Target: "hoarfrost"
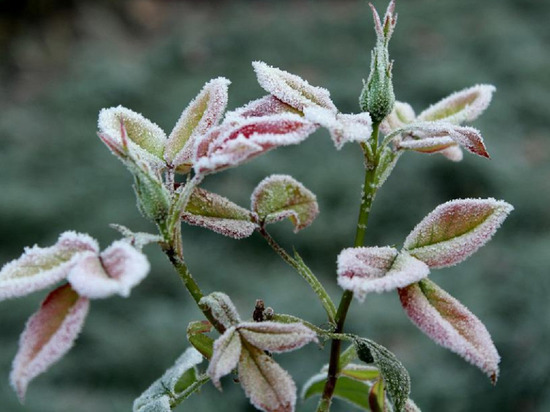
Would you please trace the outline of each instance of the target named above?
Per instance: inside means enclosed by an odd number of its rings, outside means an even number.
[[[206,373],[211,379],[214,385],[220,390],[221,390],[220,378],[230,373],[237,365],[241,356],[242,349],[241,338],[235,327],[233,326],[225,331],[214,343],[214,351],[208,368]]]
[[[308,343],[313,341],[317,342],[317,338],[315,332],[300,323],[295,323],[285,324],[268,321],[262,322],[242,322],[237,327],[241,336],[253,345],[263,350],[275,353],[287,352],[301,348]]]

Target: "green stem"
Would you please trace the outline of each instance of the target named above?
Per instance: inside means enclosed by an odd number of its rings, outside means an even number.
[[[259,232],[276,253],[288,264],[294,268],[310,286],[319,298],[322,305],[327,313],[328,319],[331,324],[335,323],[336,308],[332,300],[318,279],[302,260],[298,255],[295,259],[287,253],[285,249],[280,246],[262,226],[259,231]]]
[[[363,246],[371,208],[378,187],[376,182],[377,170],[379,160],[378,141],[379,124],[374,124],[370,142],[370,150],[364,150],[365,158],[365,175],[360,208],[354,244],[354,247],[358,247]],[[337,339],[332,339],[331,350],[327,378],[322,397],[317,410],[319,412],[324,412],[329,411],[332,398],[338,377],[341,345],[341,340]],[[334,334],[342,334],[346,318],[353,296],[353,291],[346,290],[343,294],[335,316],[336,326]]]

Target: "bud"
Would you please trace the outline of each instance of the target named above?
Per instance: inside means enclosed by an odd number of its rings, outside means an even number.
[[[396,24],[397,16],[394,12],[395,6],[394,0],[392,0],[388,6],[382,23],[378,14],[372,4],[369,4],[372,10],[377,38],[376,46],[371,53],[371,68],[369,76],[360,95],[359,102],[361,110],[370,113],[372,120],[374,124],[380,123],[387,115],[391,113],[395,100],[392,81],[392,63],[389,58],[388,44]]]

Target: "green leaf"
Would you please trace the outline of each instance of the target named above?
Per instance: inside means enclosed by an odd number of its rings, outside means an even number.
[[[284,219],[289,218],[294,226],[296,232],[310,225],[319,213],[319,209],[315,195],[292,177],[287,175],[271,175],[258,184],[251,197],[252,203],[251,207],[258,215],[261,221],[267,224],[276,222]]]
[[[349,378],[344,376],[340,376],[335,386],[334,397],[341,399],[364,410],[369,410],[368,395],[371,388],[369,384]],[[326,373],[321,373],[314,376],[304,385],[301,396],[304,400],[316,395],[322,395],[326,381]]]
[[[396,412],[403,411],[410,392],[410,378],[407,371],[399,360],[395,356],[395,355],[386,348],[366,338],[355,337],[354,342],[359,359],[367,363],[374,363],[378,368],[385,382],[388,392],[392,399]]]
[[[385,407],[385,392],[384,383],[382,379],[378,379],[371,388],[368,399],[369,399],[369,403],[370,407],[373,412],[385,412],[386,408]]]
[[[208,321],[195,321],[188,324],[187,331],[187,337],[188,341],[192,344],[194,348],[198,350],[202,355],[208,359],[212,359],[213,349],[213,345],[214,341],[211,337],[204,335],[212,330],[212,324]]]

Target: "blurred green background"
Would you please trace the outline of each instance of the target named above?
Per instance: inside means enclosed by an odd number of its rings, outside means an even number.
[[[0,1],[0,263],[16,258],[27,244],[51,245],[65,229],[88,232],[106,246],[118,236],[107,224],[116,222],[137,230],[153,230],[136,211],[130,175],[95,136],[97,115],[101,108],[120,104],[140,112],[169,132],[185,106],[211,77],[230,77],[230,109],[263,95],[250,66],[251,60],[263,60],[328,88],[341,112],[355,112],[362,79],[368,75],[369,53],[375,39],[366,1],[106,1]],[[364,304],[353,303],[346,329],[377,340],[395,352],[412,374],[412,397],[424,411],[550,411],[550,307],[547,300],[550,292],[550,153],[548,115],[550,99],[549,2],[530,0],[449,0],[400,0],[397,5],[399,21],[391,46],[397,99],[411,103],[417,112],[453,91],[481,82],[498,86],[493,104],[475,125],[482,130],[492,161],[466,154],[462,163],[452,163],[440,156],[405,154],[376,200],[367,237],[367,245],[400,244],[415,224],[438,204],[458,197],[496,197],[517,207],[493,241],[461,266],[433,272],[430,277],[468,306],[487,325],[502,356],[501,375],[496,388],[476,368],[431,342],[405,316],[395,294],[369,296]],[[187,346],[185,335],[187,322],[202,318],[170,266],[154,245],[146,248],[154,270],[129,299],[115,298],[93,302],[84,330],[70,354],[31,384],[25,407],[20,406],[8,383],[9,370],[25,320],[32,314],[46,293],[0,303],[0,410],[5,411],[128,411],[132,402]],[[294,176],[317,194],[322,212],[313,226],[294,236],[288,221],[271,229],[285,247],[295,246],[337,300],[341,293],[335,282],[335,259],[339,250],[352,244],[362,179],[362,160],[355,144],[336,152],[326,132],[319,131],[298,147],[278,149],[239,168],[208,178],[204,185],[246,207],[253,188],[266,175],[283,172]],[[305,283],[268,248],[258,235],[238,242],[192,226],[183,229],[187,263],[205,291],[224,290],[233,298],[243,316],[250,315],[256,298],[262,298],[277,311],[295,314],[322,325],[324,313]],[[208,385],[177,410],[222,411],[251,410],[239,386],[226,379],[222,395]],[[301,384],[328,360],[328,350],[312,346],[276,358]],[[298,410],[314,411],[316,400],[298,403]],[[337,401],[335,411],[353,409]],[[375,0],[376,7],[382,12],[387,2]]]

